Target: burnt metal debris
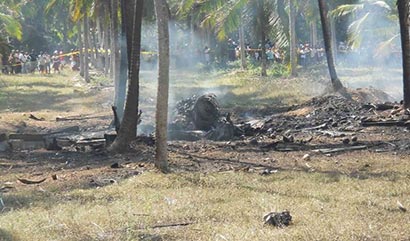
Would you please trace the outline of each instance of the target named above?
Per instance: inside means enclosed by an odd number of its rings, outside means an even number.
[[[292,216],[291,216],[289,211],[287,210],[286,210],[282,212],[271,212],[265,215],[263,219],[264,219],[264,224],[266,224],[281,228],[285,227],[290,225],[292,221]]]

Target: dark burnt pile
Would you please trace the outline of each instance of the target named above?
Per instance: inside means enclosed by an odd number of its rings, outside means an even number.
[[[246,135],[265,134],[280,134],[289,130],[318,129],[336,129],[339,131],[353,130],[360,126],[361,118],[368,112],[360,103],[335,95],[326,96],[315,98],[301,105],[293,107],[290,112],[277,114],[259,121],[254,120],[242,123],[240,126],[244,131]]]
[[[219,104],[214,94],[207,94],[200,96],[195,96],[179,101],[176,106],[176,112],[175,117],[169,127],[169,138],[172,140],[187,140],[191,141],[198,140],[203,138],[216,141],[227,140],[231,140],[236,135],[240,135],[237,128],[234,125],[230,118],[230,113],[224,116],[220,111]]]
[[[192,129],[194,128],[192,120],[192,111],[196,101],[199,97],[195,95],[194,96],[184,99],[181,100],[176,103],[175,111],[174,115],[173,120],[168,127],[173,130],[181,130]]]
[[[193,97],[181,101],[177,107],[179,115],[174,121],[170,132],[171,140],[193,140],[207,139],[217,141],[238,140],[247,141],[251,144],[266,144],[281,150],[305,150],[311,148],[322,148],[317,145],[324,146],[328,143],[332,148],[331,152],[341,149],[345,150],[366,149],[371,141],[367,140],[369,132],[380,132],[383,138],[379,138],[379,142],[384,139],[387,133],[391,133],[390,137],[395,138],[397,133],[401,134],[407,131],[410,126],[409,117],[403,109],[401,104],[388,102],[379,104],[364,103],[337,95],[329,95],[314,98],[300,105],[285,108],[281,107],[282,112],[277,112],[266,117],[251,117],[246,113],[233,113],[238,118],[232,119],[230,114],[222,114],[219,110],[219,105],[214,95],[206,95],[199,97]],[[368,129],[369,125],[376,128],[390,126],[395,128],[385,129]],[[398,146],[403,146],[403,143],[398,143]]]

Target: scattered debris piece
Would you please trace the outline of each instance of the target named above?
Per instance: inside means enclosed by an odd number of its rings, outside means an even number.
[[[311,159],[311,158],[310,154],[306,154],[301,158],[306,161],[310,161]]]
[[[183,222],[185,223],[180,223],[164,224],[159,224],[151,227],[152,229],[163,228],[171,227],[186,226],[195,224],[195,222]]]
[[[52,180],[58,180],[58,178],[57,174],[52,174]]]
[[[278,170],[276,169],[271,169],[267,168],[267,169],[262,170],[262,172],[260,172],[260,175],[270,175],[278,172]]]
[[[46,178],[39,180],[32,180],[21,178],[17,178],[17,180],[24,184],[30,185],[33,184],[39,184],[45,181],[46,179]]]
[[[30,113],[29,118],[37,121],[43,121],[46,119],[42,117],[41,118],[34,116],[36,115],[31,114]]]
[[[114,163],[109,166],[114,169],[122,168],[123,166],[117,162]]]
[[[398,208],[403,212],[406,212],[407,210],[400,201],[397,201]]]
[[[321,152],[323,154],[327,154],[340,152],[356,150],[362,150],[367,148],[367,146],[363,145],[361,146],[354,146],[338,148],[334,148],[318,149],[313,151],[316,152]]]
[[[286,210],[282,212],[271,212],[265,215],[263,219],[264,219],[264,224],[267,224],[272,225],[276,227],[282,228],[291,224],[292,220],[292,216],[291,216],[289,211],[287,210]]]

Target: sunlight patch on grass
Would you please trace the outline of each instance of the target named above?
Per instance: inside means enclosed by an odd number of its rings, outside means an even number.
[[[397,209],[395,205],[396,198],[402,198],[410,192],[410,187],[406,179],[401,178],[394,182],[374,178],[362,180],[341,176],[336,178],[331,175],[318,173],[284,172],[265,177],[261,175],[232,172],[210,174],[191,173],[164,175],[153,173],[147,173],[108,187],[98,189],[76,190],[61,194],[55,193],[47,199],[35,201],[18,210],[7,212],[0,215],[1,228],[21,240],[90,240],[133,240],[145,235],[162,236],[169,240],[266,240],[266,238],[278,240],[330,240],[336,237],[340,240],[371,238],[387,240],[396,240],[410,234],[410,217]],[[269,211],[289,209],[294,219],[293,225],[283,230],[263,225],[262,216]],[[185,223],[187,226],[155,228],[160,225]]]

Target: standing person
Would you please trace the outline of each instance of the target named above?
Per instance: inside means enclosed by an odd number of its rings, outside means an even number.
[[[59,57],[58,55],[60,62],[60,70],[63,70],[66,64],[65,55],[64,56],[63,51],[60,51],[59,53]]]
[[[50,74],[51,72],[51,56],[47,53],[44,54],[45,60],[45,69],[47,74]]]
[[[13,49],[8,57],[7,63],[7,67],[8,71],[6,71],[10,74],[14,74],[14,68],[15,70],[14,61],[14,51]]]
[[[22,74],[26,74],[27,72],[26,67],[27,67],[26,63],[27,61],[27,57],[23,51],[20,52],[18,57],[20,62],[21,68],[21,72]]]
[[[60,57],[57,51],[56,50],[51,58],[52,63],[52,67],[54,71],[54,73],[60,73]]]
[[[205,64],[208,65],[210,64],[210,48],[207,46],[205,46],[204,50],[204,54]]]
[[[45,54],[42,52],[41,51],[38,57],[38,63],[39,71],[42,75],[43,74],[46,72],[46,68],[45,64],[46,66]]]
[[[34,73],[36,68],[37,68],[37,56],[34,51],[34,50],[35,49],[31,50],[31,52],[29,56],[30,56],[30,73]]]

